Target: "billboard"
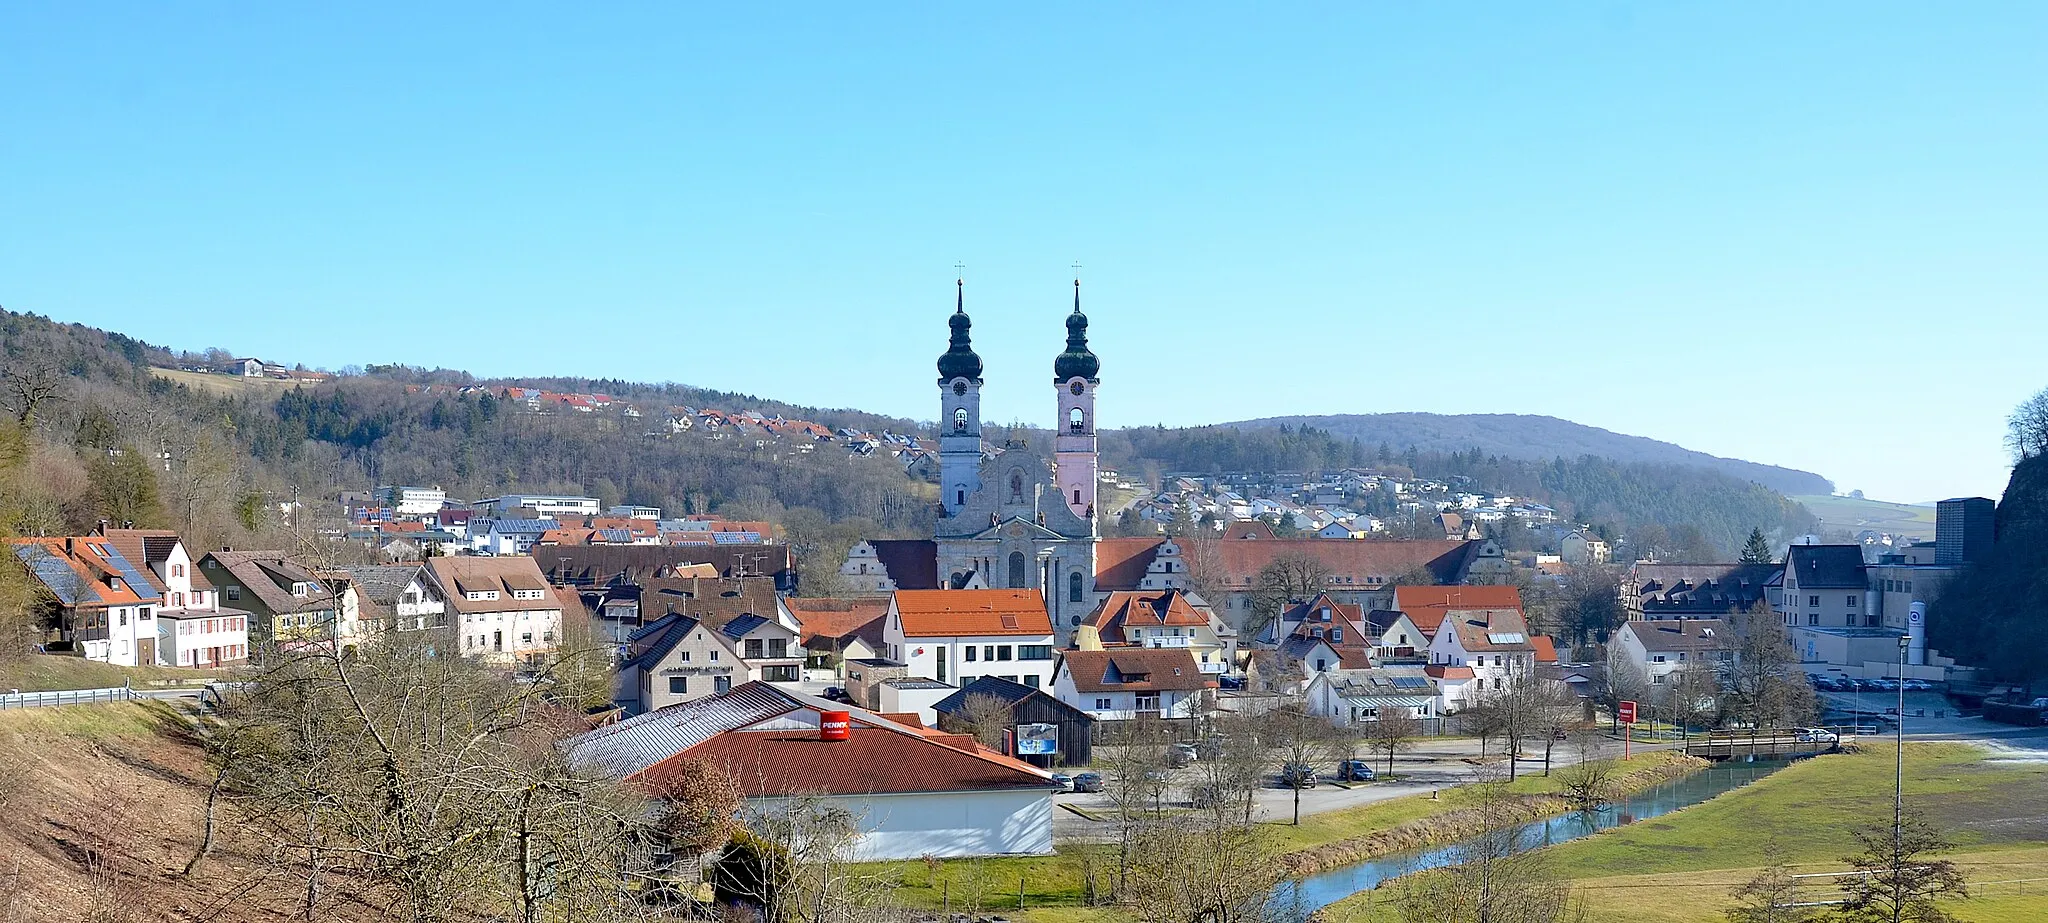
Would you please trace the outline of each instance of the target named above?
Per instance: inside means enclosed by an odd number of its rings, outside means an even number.
[[[1021,756],[1032,755],[1055,755],[1058,750],[1058,729],[1055,724],[1021,724],[1016,729],[1016,746],[1015,755]]]
[[[1633,701],[1620,701],[1617,708],[1617,718],[1619,723],[1631,725],[1637,722],[1637,703]]]

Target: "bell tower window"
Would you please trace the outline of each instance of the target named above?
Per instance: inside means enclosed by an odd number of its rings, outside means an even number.
[[[959,408],[954,411],[953,420],[954,431],[963,432],[967,429],[968,423],[968,411],[964,408]]]
[[[1070,409],[1069,418],[1069,427],[1071,432],[1079,434],[1086,432],[1085,416],[1084,411],[1078,407]]]

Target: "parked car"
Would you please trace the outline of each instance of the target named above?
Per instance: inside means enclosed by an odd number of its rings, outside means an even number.
[[[1916,679],[1910,679],[1903,681],[1904,687],[1910,691],[1931,691],[1934,687],[1932,683],[1928,681]]]
[[[1338,775],[1339,780],[1346,781],[1375,781],[1377,772],[1364,760],[1356,759],[1349,759],[1340,764]]]
[[[1090,772],[1083,772],[1071,777],[1072,790],[1077,793],[1101,793],[1104,789],[1104,780],[1098,773]]]
[[[1062,792],[1071,792],[1075,791],[1074,777],[1064,773],[1053,773],[1051,776],[1052,781],[1059,786]]]
[[[1226,675],[1219,678],[1219,685],[1221,689],[1242,690],[1245,686],[1245,680],[1243,677]]]
[[[847,690],[841,686],[828,686],[823,690],[822,697],[829,700],[838,701],[844,699],[847,695]]]
[[[1281,787],[1296,788],[1311,788],[1318,784],[1319,780],[1316,772],[1313,767],[1303,763],[1289,763],[1283,767],[1280,777]]]
[[[1166,757],[1169,765],[1174,768],[1180,768],[1188,766],[1195,760],[1189,751],[1177,746],[1167,752]]]
[[[1803,728],[1796,733],[1796,739],[1801,742],[1828,743],[1837,743],[1839,739],[1837,733],[1821,728]]]
[[[1202,756],[1197,747],[1192,744],[1176,744],[1173,749],[1175,756],[1176,765],[1182,765],[1200,760]]]

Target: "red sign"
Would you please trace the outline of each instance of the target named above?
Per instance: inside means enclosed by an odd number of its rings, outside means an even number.
[[[1633,701],[1622,701],[1618,703],[1617,714],[1618,721],[1623,724],[1632,725],[1637,722],[1637,703]]]
[[[850,741],[850,713],[845,711],[828,711],[820,713],[820,741]]]

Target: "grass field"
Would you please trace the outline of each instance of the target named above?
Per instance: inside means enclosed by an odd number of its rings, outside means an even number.
[[[250,378],[152,367],[151,372],[154,376],[185,385],[201,392],[228,395],[247,395],[252,394],[274,396],[300,383],[270,378]]]
[[[32,654],[25,657],[0,662],[0,690],[40,691],[107,688],[131,685],[137,688],[198,685],[208,680],[225,677],[228,673],[218,670],[198,670],[170,667],[123,667],[67,656]]]
[[[1694,807],[1546,850],[1554,869],[1582,885],[1589,923],[1706,923],[1719,920],[1730,889],[1763,865],[1766,844],[1774,841],[1803,873],[1841,870],[1840,858],[1854,851],[1851,826],[1889,822],[1894,750],[1872,746],[1862,752],[1809,759],[1760,781]],[[1980,886],[1981,897],[1953,905],[1958,918],[1979,923],[2048,919],[2048,880],[2022,883],[2013,880],[2048,876],[2048,765],[1991,760],[1987,751],[1961,744],[1908,744],[1906,786],[1908,807],[1921,810],[1958,844],[1957,859]],[[1339,905],[1327,917],[1333,923],[1383,919],[1368,894]],[[1825,886],[1816,886],[1815,900],[1830,897]]]
[[[1010,910],[1016,908],[1020,882],[1024,892],[1024,906],[1051,916],[1031,916],[1033,920],[1115,920],[1103,910],[1082,907],[1088,870],[1092,864],[1100,890],[1108,891],[1117,867],[1116,846],[1101,844],[1061,846],[1055,855],[943,861],[930,865],[917,861],[870,863],[862,871],[897,883],[896,901],[918,908]],[[1446,788],[1435,801],[1424,794],[1397,798],[1349,809],[1306,815],[1299,826],[1277,823],[1261,825],[1265,848],[1275,855],[1318,848],[1395,830],[1402,825],[1474,806],[1478,798],[1469,788]],[[1507,786],[1515,794],[1536,796],[1561,792],[1559,778],[1528,774]],[[1667,750],[1638,755],[1630,764],[1633,769],[1646,772],[1666,768],[1683,757]],[[1081,916],[1059,916],[1062,907],[1084,912]]]
[[[1822,530],[1840,529],[1852,532],[1870,529],[1929,540],[1935,537],[1935,508],[1871,500],[1862,500],[1841,496],[1808,495],[1790,498],[1803,504],[1822,521]]]

